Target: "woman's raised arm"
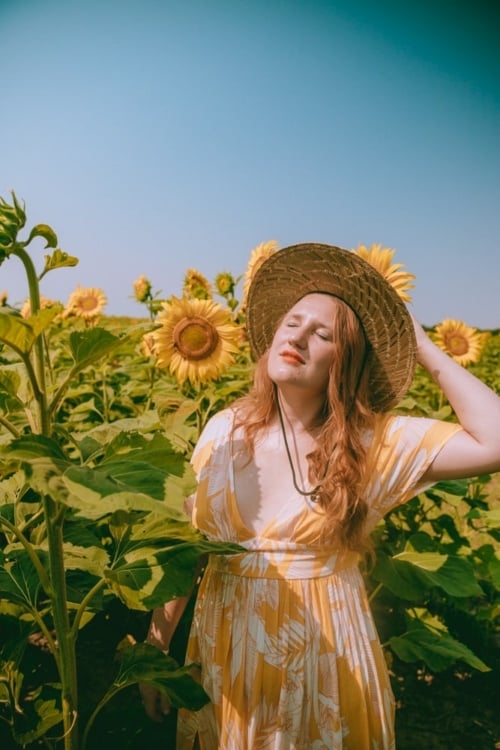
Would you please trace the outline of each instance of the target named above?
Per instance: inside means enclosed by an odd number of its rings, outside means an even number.
[[[463,429],[451,438],[442,449],[427,472],[425,478],[435,481],[446,479],[471,477],[484,473],[500,471],[500,396],[469,371],[457,363],[434,343],[425,332],[420,324],[413,318],[417,341],[419,362],[428,372],[443,392],[454,411],[460,424]]]

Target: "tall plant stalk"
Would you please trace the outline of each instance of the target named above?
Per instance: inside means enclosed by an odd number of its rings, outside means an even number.
[[[78,704],[75,636],[71,629],[68,607],[64,561],[63,528],[65,508],[55,499],[44,493],[42,503],[48,546],[48,576],[44,575],[45,591],[50,603],[55,640],[51,639],[48,645],[52,650],[61,685],[61,699],[64,745],[65,750],[78,750],[78,735],[77,708]],[[24,211],[13,194],[13,205],[9,206],[3,200],[0,206],[0,240],[5,229],[3,239],[11,239],[10,243],[3,243],[1,261],[7,256],[17,257],[23,265],[27,279],[31,316],[36,316],[40,309],[40,285],[35,266],[25,247],[36,237],[44,237],[48,247],[57,247],[57,237],[48,225],[36,225],[25,242],[18,241],[18,232],[23,228],[25,221]],[[29,350],[19,352],[27,372],[35,405],[35,413],[30,420],[32,433],[51,438],[54,412],[48,406],[44,335],[41,331],[36,335]],[[73,266],[75,259],[71,258],[69,264]]]

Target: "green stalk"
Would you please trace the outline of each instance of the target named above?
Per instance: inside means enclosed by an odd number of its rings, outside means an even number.
[[[71,628],[71,635],[76,641],[81,620],[84,614],[87,612],[90,602],[99,591],[106,586],[107,581],[103,578],[98,581],[98,582],[85,596],[82,600],[79,606]]]
[[[110,689],[100,701],[88,719],[82,739],[82,750],[86,750],[89,734],[97,716],[104,706],[107,703],[119,692],[125,688],[133,684],[133,681],[112,689]]]
[[[1,415],[0,416],[0,425],[3,425],[7,431],[11,433],[14,437],[19,437],[21,433],[20,432],[9,420]]]
[[[53,598],[53,591],[50,579],[47,573],[33,547],[33,546],[19,529],[5,518],[0,516],[0,526],[3,526],[13,534],[23,546],[36,570],[42,586],[47,596]]]
[[[77,711],[78,705],[76,643],[70,626],[64,565],[62,517],[58,510],[56,505],[50,497],[44,496],[44,508],[46,521],[49,553],[49,572],[53,589],[55,593],[51,598],[53,621],[60,657],[59,661],[60,667],[59,675],[61,682],[61,692],[65,750],[78,750],[78,732]]]
[[[371,603],[376,597],[380,591],[383,587],[383,583],[379,583],[371,593],[369,596],[369,602]]]
[[[36,338],[34,347],[35,359],[35,369],[37,378],[38,392],[34,394],[38,404],[39,414],[39,428],[42,435],[50,436],[50,426],[49,413],[47,407],[45,366],[45,357],[42,334]],[[36,313],[40,308],[40,300],[39,283],[35,267],[31,258],[22,245],[16,244],[11,252],[20,259],[24,266],[27,277],[29,290],[31,310],[32,314]]]

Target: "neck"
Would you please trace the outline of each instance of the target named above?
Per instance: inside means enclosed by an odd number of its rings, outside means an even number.
[[[309,497],[312,502],[318,502],[321,482],[310,489],[299,486],[291,450],[295,452],[297,465],[300,471],[301,454],[308,454],[307,443],[315,442],[314,433],[315,428],[319,426],[319,412],[317,408],[313,409],[311,404],[306,405],[311,408],[305,408],[301,400],[301,408],[297,410],[291,403],[284,398],[277,388],[276,392],[277,404],[277,414],[285,448],[291,472],[293,485],[296,491],[302,496]],[[290,430],[292,442],[290,447],[287,437],[287,426]],[[289,412],[285,411],[288,406]],[[309,471],[304,472],[308,475]]]
[[[324,403],[324,398],[309,396],[305,399],[303,393],[284,391],[276,387],[275,391],[283,416],[294,432],[310,432],[319,427],[323,421],[322,415]]]

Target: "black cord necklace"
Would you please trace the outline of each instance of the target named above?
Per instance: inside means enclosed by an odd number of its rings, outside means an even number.
[[[308,491],[303,490],[298,486],[294,467],[286,435],[286,432],[278,395],[277,394],[276,402],[285,448],[291,471],[293,484],[296,491],[301,495],[310,498],[311,502],[316,503],[318,502],[318,492],[321,486],[321,484],[316,485],[312,490]],[[326,469],[325,474],[326,476]]]

